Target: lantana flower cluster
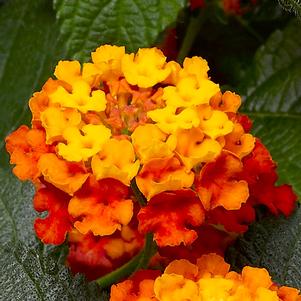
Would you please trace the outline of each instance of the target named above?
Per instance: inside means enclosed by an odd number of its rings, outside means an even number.
[[[199,300],[204,301],[277,301],[300,301],[301,297],[298,290],[287,286],[279,286],[273,282],[267,270],[263,268],[244,267],[241,273],[230,271],[230,267],[221,256],[211,253],[198,258],[196,265],[184,259],[171,262],[165,269],[163,274],[159,271],[149,270],[141,271],[137,273],[130,279],[116,285],[113,285],[111,289],[111,301],[136,301],[140,300],[151,301],[182,301],[184,300],[195,301]]]
[[[23,125],[6,138],[6,147],[10,155],[10,162],[15,165],[13,172],[21,180],[29,180],[35,185],[34,207],[37,212],[47,212],[46,216],[37,218],[34,223],[36,234],[46,244],[62,244],[68,237],[69,252],[67,261],[73,272],[84,272],[90,279],[94,279],[115,269],[129,260],[143,248],[145,234],[152,232],[162,260],[176,258],[195,260],[205,253],[214,252],[222,255],[225,249],[238,234],[245,232],[256,217],[255,208],[260,205],[265,207],[273,214],[290,215],[295,206],[296,197],[289,185],[277,186],[276,165],[268,151],[259,139],[250,134],[252,123],[248,117],[237,112],[241,104],[240,96],[229,91],[222,93],[218,84],[214,83],[208,75],[209,68],[207,62],[199,57],[186,58],[182,66],[174,61],[168,61],[158,48],[139,49],[137,53],[126,54],[124,47],[106,45],[98,48],[92,55],[92,62],[81,65],[78,61],[59,61],[54,73],[55,79],[49,78],[40,92],[35,93],[29,102],[32,118],[31,127]],[[220,275],[223,279],[220,284],[226,291],[228,286],[240,292],[239,285],[243,285],[238,275],[225,278],[228,271]],[[191,274],[187,285],[195,286],[203,276],[196,277]],[[164,292],[164,281],[170,282],[168,273],[157,282]]]

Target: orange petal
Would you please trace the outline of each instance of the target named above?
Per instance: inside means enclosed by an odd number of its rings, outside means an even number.
[[[90,175],[85,171],[85,167],[83,165],[76,163],[67,162],[64,160],[60,159],[54,154],[45,154],[41,156],[39,161],[38,166],[45,180],[65,192],[72,195],[79,189],[80,189],[88,177]]]
[[[239,174],[242,170],[243,167],[241,161],[237,157],[230,153],[225,151],[213,162],[207,163],[202,169],[198,178],[195,183],[198,194],[202,203],[206,210],[211,210],[219,206],[221,206],[228,210],[236,210],[240,208],[242,204],[247,201],[249,194],[247,182],[239,179]]]
[[[45,132],[41,130],[37,129],[30,129],[26,126],[22,125],[15,131],[6,137],[6,148],[11,156],[10,163],[16,165],[13,169],[14,174],[21,180],[30,180],[35,181],[40,175],[40,171],[38,167],[38,161],[42,155],[51,150],[45,143]]]
[[[100,236],[113,234],[116,230],[120,230],[122,225],[127,225],[131,220],[133,213],[133,203],[128,194],[129,193],[128,189],[125,185],[118,181],[110,178],[96,181],[94,177],[90,177],[86,184],[83,187],[70,201],[68,209],[69,213],[77,220],[74,224],[75,228],[83,234],[87,234],[90,230],[95,235],[100,235]]]

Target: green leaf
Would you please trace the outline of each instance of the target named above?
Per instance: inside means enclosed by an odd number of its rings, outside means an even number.
[[[262,139],[272,153],[274,160],[279,163],[278,169],[280,177],[280,181],[292,184],[296,192],[301,196],[301,181],[300,177],[301,161],[301,42],[298,38],[301,26],[297,21],[291,21],[284,30],[278,30],[272,34],[265,44],[256,53],[254,62],[242,84],[241,89],[245,96],[243,108],[246,113],[254,119],[254,133]],[[228,251],[227,257],[233,268],[240,269],[247,265],[267,268],[275,281],[282,285],[289,285],[294,287],[301,288],[300,260],[301,256],[301,208],[298,208],[290,218],[278,217],[269,217],[252,225],[247,233],[234,244]]]
[[[46,247],[37,239],[33,230],[33,221],[36,216],[32,207],[33,187],[27,183],[20,183],[9,171],[5,172],[1,167],[0,175],[0,300],[94,300],[102,298],[98,288],[95,284],[87,284],[82,276],[73,277],[64,265],[65,255],[64,247]],[[29,120],[28,107],[28,100],[33,92],[40,89],[41,85],[51,73],[58,59],[64,54],[56,20],[49,0],[10,0],[0,4],[0,101],[1,105],[0,114],[1,129],[0,130],[1,166],[5,166],[7,158],[3,149],[4,143],[3,138],[12,130],[21,124]]]
[[[47,247],[38,241],[33,231],[33,220],[36,216],[32,208],[33,187],[28,183],[22,183],[16,180],[14,176],[6,172],[0,171],[0,183],[1,181],[0,193],[0,300],[91,300],[95,300],[101,298],[100,291],[96,284],[90,284],[86,283],[82,276],[73,277],[64,264],[65,256],[65,252],[64,247]]]
[[[168,26],[176,21],[179,10],[185,6],[185,0],[151,0],[147,1],[143,0],[83,0],[79,1],[75,0],[54,0],[55,8],[57,11],[57,16],[61,23],[61,32],[65,36],[68,49],[68,55],[78,59],[87,60],[90,56],[90,52],[100,45],[105,44],[125,45],[128,51],[135,51],[140,47],[148,47],[154,44],[160,33]]]
[[[278,0],[278,1],[282,7],[284,9],[290,12],[295,14],[297,17],[301,18],[301,4],[300,0]]]
[[[256,223],[250,227],[248,232],[243,237],[239,239],[234,246],[229,249],[227,256],[227,261],[231,263],[234,269],[239,270],[248,265],[267,268],[274,281],[282,285],[289,285],[301,289],[301,274],[300,270],[301,260],[301,208],[298,208],[296,212],[288,219],[282,217],[275,219],[275,217],[270,217]]]
[[[11,0],[3,3],[0,7],[0,99],[1,106],[0,111],[0,163],[1,165],[7,162],[7,158],[3,149],[4,143],[3,139],[9,132],[13,130],[22,123],[29,121],[28,106],[28,100],[34,91],[40,90],[42,84],[49,76],[59,58],[63,56],[62,41],[58,39],[59,31],[57,24],[55,22],[55,15],[52,9],[50,0]]]
[[[301,28],[301,24],[296,21],[291,21],[284,30],[276,30],[267,41],[256,53],[254,61],[240,88],[244,96],[244,104],[242,110],[254,120],[254,128],[253,133],[261,138],[271,152],[275,161],[279,163],[279,169],[280,181],[292,184],[296,192],[301,196],[301,180],[300,176],[301,164],[301,60],[301,42],[299,35]]]

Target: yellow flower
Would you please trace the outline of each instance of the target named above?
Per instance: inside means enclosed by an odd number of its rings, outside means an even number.
[[[208,104],[211,97],[215,95],[219,90],[219,86],[208,79],[203,79],[198,82],[196,78],[191,76],[180,79],[176,86],[177,87],[169,86],[164,88],[163,100],[166,100],[166,105],[169,106],[178,108],[185,107],[189,107],[195,105]]]
[[[192,301],[203,300],[199,298],[199,289],[197,284],[193,281],[185,278],[181,275],[173,274],[164,274],[155,280],[154,287],[154,291],[157,299],[161,301]]]
[[[142,88],[148,88],[153,86],[160,82],[164,81],[168,76],[172,70],[170,68],[166,68],[166,58],[163,54],[162,51],[156,48],[142,48],[138,50],[136,56],[134,53],[130,54],[126,54],[122,59],[122,70],[127,81],[132,85],[137,85]]]
[[[154,110],[147,113],[148,117],[152,119],[161,130],[167,134],[175,133],[179,129],[189,129],[193,127],[197,127],[199,125],[200,121],[197,111],[193,108],[187,108],[183,110],[177,114],[176,108],[168,107],[164,107],[166,108],[158,109]]]
[[[105,110],[106,106],[106,99],[105,94],[102,90],[92,91],[90,86],[86,81],[82,80],[78,80],[72,84],[72,91],[70,94],[64,87],[60,86],[51,94],[49,96],[50,102],[54,104],[60,104],[62,107],[79,109],[78,110],[83,113],[90,111],[100,112]]]
[[[58,154],[68,161],[79,162],[83,160],[87,160],[101,150],[104,143],[110,138],[111,134],[110,130],[103,125],[97,125],[89,124],[82,127],[81,130],[75,127],[70,127],[65,130],[63,134],[64,139],[67,141],[67,144],[61,143],[58,144]]]
[[[269,290],[265,288],[261,288],[261,287],[257,289],[256,294],[255,301],[279,301],[280,299],[278,297],[276,292],[274,291]]]
[[[97,48],[96,51],[91,54],[95,69],[93,70],[93,66],[87,66],[91,74],[99,72],[101,78],[106,80],[106,81],[114,79],[118,79],[122,74],[121,67],[121,63],[122,59],[125,54],[125,46],[120,47],[118,46],[104,45]]]
[[[66,128],[71,127],[75,127],[79,125],[81,121],[81,114],[76,110],[72,109],[68,109],[62,110],[61,108],[53,107],[49,107],[44,111],[42,112],[40,117],[42,125],[45,129],[46,133],[46,144],[50,144],[56,141],[61,141],[63,137],[63,133]]]
[[[120,181],[126,185],[130,185],[130,181],[135,177],[138,172],[140,165],[139,159],[135,161],[135,154],[134,149],[131,143],[127,140],[120,140],[112,138],[103,145],[101,152],[96,155],[92,158],[91,166],[94,174],[97,180],[105,178],[112,178],[116,179]]]
[[[218,156],[221,152],[221,145],[216,141],[212,139],[205,137],[202,131],[198,128],[194,128],[187,130],[179,130],[175,135],[177,143],[176,152],[180,157],[182,161],[189,171],[193,167],[198,164],[207,162],[211,161]]]
[[[183,72],[187,77],[187,75],[191,75],[195,76],[199,84],[203,79],[207,79],[208,77],[209,66],[206,60],[200,57],[195,56],[191,58],[185,58],[183,64]]]
[[[81,66],[79,62],[77,61],[59,61],[59,62],[55,69],[54,75],[60,80],[64,81],[70,85],[72,86],[75,81],[81,80]]]
[[[182,68],[179,63],[178,63],[174,61],[168,61],[165,68],[170,70],[170,74],[169,75],[163,82],[164,84],[171,85],[176,85],[180,78],[180,75]]]
[[[232,121],[230,121],[226,113],[217,110],[213,110],[208,106],[199,106],[200,126],[200,127],[204,133],[208,136],[213,139],[226,135],[232,132],[234,126]]]
[[[155,124],[146,124],[137,127],[134,131],[131,136],[133,145],[137,154],[141,160],[142,163],[144,163],[151,159],[156,158],[162,158],[171,156],[176,146],[176,140],[174,136],[169,136],[161,131]]]
[[[230,300],[231,290],[234,286],[234,282],[231,280],[220,278],[215,277],[213,278],[203,278],[198,281],[198,285],[200,290],[199,295],[199,299],[205,301],[209,301]],[[245,301],[245,299],[241,299],[243,300]]]

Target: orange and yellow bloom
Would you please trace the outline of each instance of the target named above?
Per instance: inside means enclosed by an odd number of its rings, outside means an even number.
[[[82,65],[77,61],[59,61],[54,73],[55,78],[47,80],[40,92],[35,93],[29,102],[32,118],[31,127],[23,125],[6,138],[6,147],[9,152],[14,174],[21,180],[31,180],[35,187],[34,208],[39,212],[47,212],[46,217],[36,219],[34,227],[38,237],[46,244],[62,244],[67,237],[69,245],[68,262],[73,271],[86,272],[90,279],[111,271],[136,254],[143,247],[143,235],[151,232],[158,246],[160,255],[173,254],[172,248],[185,256],[189,253],[195,257],[196,252],[189,252],[194,246],[202,253],[206,251],[223,253],[236,234],[246,232],[249,224],[255,220],[255,206],[264,205],[274,214],[290,215],[295,206],[296,197],[289,185],[276,186],[277,177],[276,166],[269,153],[260,141],[250,133],[252,123],[247,117],[238,113],[241,102],[240,96],[229,91],[222,93],[218,84],[213,81],[208,74],[209,68],[207,61],[199,57],[186,58],[182,66],[174,61],[169,61],[158,48],[139,49],[137,53],[126,54],[124,47],[104,45],[92,52],[92,61]],[[244,276],[226,272],[222,274],[200,274],[200,266],[183,261],[170,265],[162,276],[141,282],[140,289],[151,300],[176,300],[182,296],[192,299],[212,300],[233,294],[233,301],[240,296],[259,301],[263,298],[278,298],[275,290],[271,290],[270,281],[262,287],[248,287],[250,281],[244,282]],[[132,283],[119,285],[120,290],[131,291]],[[219,288],[219,296],[214,295],[214,286]],[[184,270],[185,274],[175,273],[177,269]],[[197,273],[191,275],[188,269]],[[102,267],[103,273],[96,272]]]
[[[135,301],[141,300],[150,301],[181,301],[185,300],[194,301],[237,301],[241,300],[248,301],[299,301],[301,297],[299,290],[285,286],[279,287],[272,280],[267,270],[263,268],[244,267],[241,273],[230,271],[230,265],[226,263],[221,256],[213,253],[201,256],[194,264],[184,259],[172,261],[165,269],[164,273],[159,276],[152,271],[138,272],[133,278],[112,286],[111,291],[111,301],[124,301],[128,300]]]

